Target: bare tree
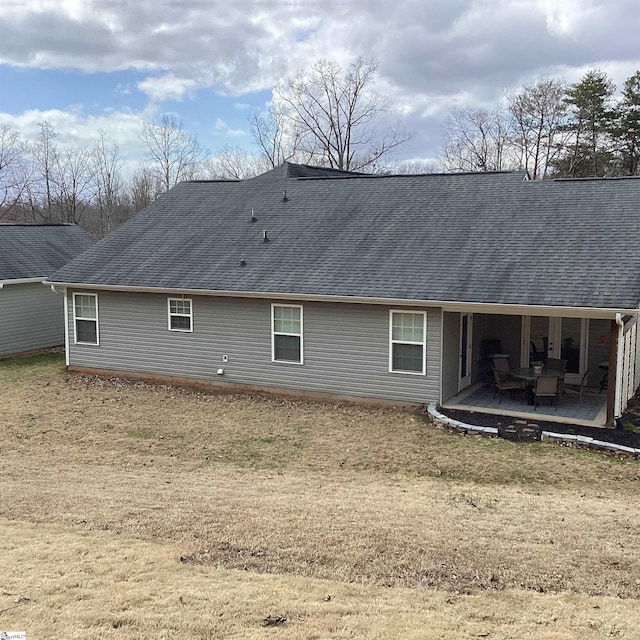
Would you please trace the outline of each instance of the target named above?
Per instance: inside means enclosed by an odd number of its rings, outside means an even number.
[[[531,85],[526,85],[507,95],[508,108],[513,118],[515,133],[513,140],[521,155],[521,166],[527,169],[532,179],[544,178],[548,177],[551,165],[556,158],[560,148],[564,145],[566,136],[561,127],[567,113],[567,106],[564,100],[566,88],[563,81],[543,78]]]
[[[195,136],[184,131],[182,122],[171,115],[163,115],[159,122],[145,123],[139,138],[145,146],[145,157],[148,162],[148,168],[151,174],[158,178],[164,189],[167,190],[182,180],[191,179],[195,173],[204,153],[202,148]]]
[[[88,209],[94,194],[94,167],[90,150],[79,147],[67,147],[56,155],[56,164],[53,170],[51,179],[52,187],[51,198],[58,212],[57,216],[60,221],[78,224]]]
[[[491,111],[483,109],[454,109],[446,119],[444,125],[443,160],[448,170],[457,171],[497,171],[514,168],[518,165],[510,145],[511,131],[511,123],[503,108],[497,107]]]
[[[54,171],[58,161],[58,151],[55,141],[57,135],[52,125],[45,120],[37,124],[40,131],[38,142],[31,147],[30,153],[32,165],[31,174],[32,178],[25,187],[24,202],[29,210],[32,221],[57,222],[58,220],[54,202],[54,192],[55,188],[53,179]]]
[[[283,120],[282,110],[274,107],[273,102],[264,115],[253,115],[248,118],[254,140],[269,164],[273,168],[291,159],[295,154],[298,139],[294,136],[293,140],[286,140],[285,127]]]
[[[252,154],[239,147],[231,147],[225,145],[220,152],[215,155],[208,158],[202,162],[199,174],[208,179],[218,179],[241,180],[253,177],[273,168],[270,162],[262,155],[258,155]]]
[[[383,173],[406,175],[414,175],[440,173],[444,172],[445,169],[439,161],[434,159],[415,159],[409,160],[397,161],[386,163],[382,170]]]
[[[26,156],[28,149],[21,139],[18,133],[7,125],[0,125],[0,219],[7,217],[20,202],[30,178],[30,172]]]
[[[123,188],[121,175],[124,162],[120,155],[119,147],[116,141],[107,139],[104,132],[100,132],[100,136],[92,152],[93,171],[95,186],[96,205],[98,209],[99,227],[99,234],[105,237],[114,227],[118,208],[122,205]]]
[[[398,123],[378,129],[376,123],[389,115],[389,101],[372,90],[378,63],[360,57],[345,70],[335,62],[320,60],[307,72],[299,72],[295,79],[279,84],[273,91],[273,108],[268,118],[263,120],[256,118],[252,121],[253,134],[272,166],[298,153],[302,154],[311,161],[338,169],[355,170],[373,167],[411,137]]]
[[[157,176],[152,173],[146,165],[140,165],[131,178],[129,190],[132,210],[134,214],[140,211],[153,203],[163,190],[163,186]]]

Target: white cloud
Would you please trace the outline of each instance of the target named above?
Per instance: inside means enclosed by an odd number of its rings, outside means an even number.
[[[215,134],[221,135],[229,137],[238,137],[247,136],[247,130],[235,129],[231,128],[225,121],[217,117],[213,128]]]
[[[161,102],[167,100],[181,100],[186,96],[195,91],[197,84],[194,80],[186,78],[177,77],[174,73],[169,73],[158,77],[149,77],[137,85],[139,89],[145,93],[153,100],[157,102]]]
[[[34,143],[38,141],[40,129],[38,125],[45,121],[49,123],[57,134],[56,144],[62,147],[92,147],[98,139],[101,131],[119,144],[123,155],[133,159],[138,159],[142,157],[143,150],[138,138],[145,118],[140,114],[113,112],[97,117],[93,116],[85,117],[79,107],[72,111],[50,110],[28,110],[17,116],[0,112],[0,124],[5,124],[18,131],[25,141]]]
[[[432,145],[439,135],[439,122],[454,105],[489,106],[501,97],[504,89],[534,80],[539,75],[563,76],[572,82],[588,68],[611,70],[618,85],[640,66],[637,35],[640,30],[640,14],[636,0],[405,0],[391,4],[385,0],[233,0],[135,0],[9,0],[0,15],[0,64],[39,69],[76,69],[89,73],[134,69],[147,75],[137,86],[155,104],[169,99],[188,101],[205,88],[235,98],[252,91],[265,90],[322,57],[346,64],[360,54],[380,60],[380,90],[391,98],[394,111],[407,117],[410,128],[420,129],[409,152],[422,156],[418,145]],[[239,137],[247,132],[227,126],[216,133]],[[234,109],[244,109],[244,101],[236,99]],[[122,94],[133,87],[121,87]]]

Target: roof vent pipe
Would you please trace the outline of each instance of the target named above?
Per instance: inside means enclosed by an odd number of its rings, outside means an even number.
[[[283,191],[283,195],[282,202],[288,202],[287,193],[285,188]]]
[[[255,215],[253,207],[251,210],[251,220],[250,218],[251,223],[255,223],[257,221],[257,217]]]
[[[245,259],[244,254],[242,254],[241,257],[240,262],[240,266],[245,266],[247,263]]]
[[[270,241],[267,234],[267,230],[263,230],[263,243],[267,243]]]

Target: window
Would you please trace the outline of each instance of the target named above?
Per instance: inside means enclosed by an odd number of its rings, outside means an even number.
[[[172,331],[189,332],[193,332],[192,303],[191,299],[175,298],[168,298],[168,329]]]
[[[98,303],[96,294],[85,294],[73,293],[74,311],[74,342],[85,344],[99,344],[98,331]]]
[[[292,363],[303,364],[303,337],[302,333],[303,317],[303,310],[301,305],[280,305],[272,304],[272,360]]]
[[[390,311],[390,371],[415,374],[425,374],[426,312]]]

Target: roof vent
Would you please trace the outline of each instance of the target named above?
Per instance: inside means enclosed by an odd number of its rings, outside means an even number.
[[[263,230],[263,243],[266,243],[270,242],[270,241],[267,234],[267,230]]]
[[[257,217],[255,215],[253,207],[251,210],[251,217],[250,221],[251,223],[255,223],[257,221]]]
[[[282,202],[288,202],[287,194],[286,190],[287,189],[283,190],[283,195]]]
[[[244,254],[242,254],[241,257],[240,262],[240,266],[246,266],[247,263],[245,259]]]

